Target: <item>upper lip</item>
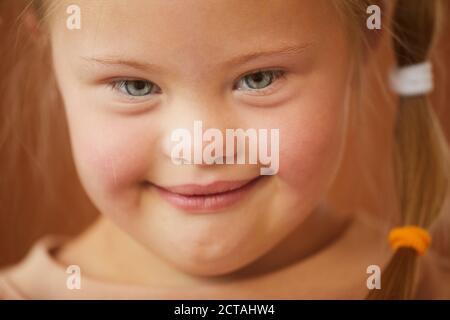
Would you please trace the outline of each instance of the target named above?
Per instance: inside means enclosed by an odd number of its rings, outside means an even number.
[[[185,195],[183,196],[209,195],[228,192],[238,189],[258,178],[259,177],[254,178],[245,180],[225,181],[216,181],[205,185],[193,184],[186,184],[171,186],[157,186],[157,187],[176,194]]]

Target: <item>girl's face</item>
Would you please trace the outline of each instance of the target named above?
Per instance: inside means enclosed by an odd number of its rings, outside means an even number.
[[[284,0],[280,1],[238,0],[211,1],[207,0],[132,0],[88,1],[78,1],[81,17],[81,29],[67,29],[66,24],[68,3],[59,6],[51,22],[51,38],[55,70],[66,109],[75,161],[80,178],[89,196],[99,210],[150,251],[183,270],[192,274],[217,275],[239,269],[266,253],[301,224],[319,203],[333,181],[343,152],[346,133],[353,57],[337,14],[328,0]],[[248,188],[231,192],[227,199],[241,195],[223,207],[189,208],[175,205],[170,199],[178,196],[162,193],[160,188],[190,184],[205,185],[219,181],[239,181],[260,177],[260,166],[247,164],[223,165],[177,165],[172,162],[170,144],[172,131],[178,128],[192,129],[195,120],[203,121],[203,128],[232,129],[242,128],[279,129],[279,170],[277,174],[258,179]],[[198,196],[198,203],[212,203],[222,197]]]

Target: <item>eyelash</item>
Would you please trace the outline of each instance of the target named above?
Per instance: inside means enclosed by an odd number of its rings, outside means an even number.
[[[284,79],[286,75],[286,71],[278,69],[260,69],[262,70],[258,70],[250,72],[240,77],[237,83],[238,84],[242,82],[246,77],[253,75],[267,73],[271,73],[272,77],[270,84],[266,87],[261,89],[251,89],[251,88],[247,90],[237,89],[239,91],[245,91],[249,92],[256,93],[256,95],[267,95],[271,93],[275,90],[277,89],[274,85],[274,84],[279,81],[277,80]],[[234,85],[232,89],[236,89],[236,85]]]
[[[261,89],[250,89],[246,90],[240,89],[236,89],[239,91],[246,91],[256,93],[256,95],[266,95],[270,94],[274,89],[275,91],[274,84],[280,79],[285,77],[286,71],[278,69],[262,69],[260,70],[252,71],[240,77],[237,83],[233,85],[233,89],[237,88],[236,84],[239,84],[249,76],[259,74],[270,73],[272,76],[270,84],[266,87]],[[131,95],[128,91],[125,86],[128,82],[132,82],[134,81],[139,82],[143,82],[147,84],[152,86],[152,91],[154,87],[158,89],[156,90],[160,90],[158,86],[150,81],[139,79],[120,79],[111,82],[108,84],[111,89],[115,91],[120,91],[123,89],[127,91],[128,93],[120,92],[120,93],[125,95],[131,99],[137,99],[151,95],[151,93],[140,96],[135,96]]]
[[[134,99],[138,99],[149,95],[151,94],[148,94],[140,96],[133,96],[133,95],[122,92],[121,91],[122,89],[128,92],[128,91],[125,86],[128,82],[142,82],[146,84],[151,85],[153,91],[153,88],[156,88],[156,90],[160,90],[158,86],[149,81],[141,79],[118,79],[120,80],[115,80],[109,83],[108,86],[114,91],[118,91],[122,94],[127,96],[129,98]]]

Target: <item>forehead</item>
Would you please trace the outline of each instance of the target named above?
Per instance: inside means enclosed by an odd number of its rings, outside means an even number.
[[[68,30],[65,23],[70,16],[66,11],[71,2],[67,1],[59,2],[54,12],[51,31],[56,42],[63,43],[65,50],[83,55],[89,54],[118,56],[122,55],[163,60],[169,57],[176,57],[182,54],[206,63],[210,60],[220,60],[246,52],[262,49],[285,47],[294,44],[299,45],[318,41],[331,34],[337,29],[338,20],[329,0],[153,0],[82,0],[77,2],[81,17],[81,30]]]

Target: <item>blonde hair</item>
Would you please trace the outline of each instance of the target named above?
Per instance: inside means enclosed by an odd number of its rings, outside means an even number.
[[[415,225],[428,229],[440,213],[445,199],[448,193],[449,169],[449,160],[448,145],[438,120],[430,104],[429,97],[425,96],[416,96],[412,97],[398,97],[398,109],[395,122],[395,142],[393,163],[395,171],[396,187],[400,210],[399,225]],[[398,0],[393,5],[392,35],[395,58],[399,67],[416,64],[428,60],[430,51],[435,41],[442,19],[441,14],[443,5],[440,1],[412,0]],[[400,248],[393,255],[389,263],[383,272],[381,290],[371,290],[368,299],[406,299],[414,297],[414,286],[416,278],[417,254],[412,248]],[[366,9],[370,5],[369,1],[353,0],[335,2],[341,9],[347,11],[346,16],[350,15],[354,17],[350,28],[358,33],[367,16]],[[367,41],[361,41],[361,45],[367,45]],[[364,36],[360,34],[360,39],[364,40]],[[379,1],[380,5],[388,5]]]
[[[0,12],[12,13],[0,25],[0,35],[8,35],[0,48],[0,61],[9,61],[0,65],[0,72],[8,81],[0,81],[0,155],[0,202],[10,202],[10,224],[14,225],[14,216],[24,211],[28,204],[20,201],[23,193],[33,194],[25,190],[43,191],[42,199],[32,198],[32,203],[39,203],[41,208],[48,208],[40,202],[47,199],[48,204],[57,207],[68,201],[75,206],[65,215],[65,219],[75,219],[70,232],[76,233],[91,222],[97,213],[84,193],[77,177],[68,143],[69,139],[60,96],[56,90],[56,82],[51,71],[49,43],[33,39],[16,18],[25,16],[21,14],[32,4],[40,17],[47,17],[53,8],[45,5],[45,1],[18,1],[0,2]],[[448,179],[448,146],[427,96],[409,98],[399,98],[395,127],[394,165],[396,176],[396,186],[401,216],[398,225],[412,224],[428,228],[440,212],[447,191]],[[440,1],[418,0],[398,0],[394,6],[392,37],[397,64],[401,66],[422,62],[427,59],[438,29]],[[368,299],[405,299],[413,297],[417,254],[409,249],[400,249],[395,252],[383,273],[381,290],[374,290],[368,295]],[[370,45],[364,28],[367,17],[366,9],[372,3],[367,0],[333,0],[350,32],[352,42],[361,47]],[[37,209],[36,215],[30,216],[30,224],[36,227],[45,215],[44,209]],[[36,74],[46,74],[46,81],[32,82]],[[38,181],[46,181],[49,188],[43,188],[39,185],[31,186],[27,184]],[[75,181],[71,189],[62,188],[63,181]],[[19,170],[25,170],[20,177],[16,176]],[[47,177],[47,172],[55,173],[52,177]],[[29,237],[29,244],[36,239]]]
[[[395,138],[396,144],[394,161],[398,194],[401,212],[401,224],[410,225],[416,225],[429,229],[441,211],[447,192],[449,177],[449,162],[448,146],[438,121],[430,104],[429,97],[423,96],[415,97],[400,97],[395,132]],[[440,21],[439,16],[442,10],[440,1],[399,0],[394,15],[394,45],[396,61],[399,67],[419,63],[427,60],[438,30]],[[383,274],[385,281],[383,290],[369,295],[370,298],[391,298],[402,299],[412,297],[417,261],[416,253],[410,249],[402,248],[395,253]]]
[[[22,257],[31,245],[45,233],[52,232],[60,233],[61,229],[71,235],[77,234],[92,222],[99,214],[86,195],[78,179],[72,157],[69,138],[62,101],[58,91],[52,70],[50,46],[46,37],[36,37],[26,25],[34,22],[26,20],[33,17],[26,14],[34,2],[39,9],[42,17],[50,13],[36,2],[15,0],[16,1],[0,1],[0,70],[2,77],[0,81],[0,233],[0,265],[8,264],[16,261]]]

